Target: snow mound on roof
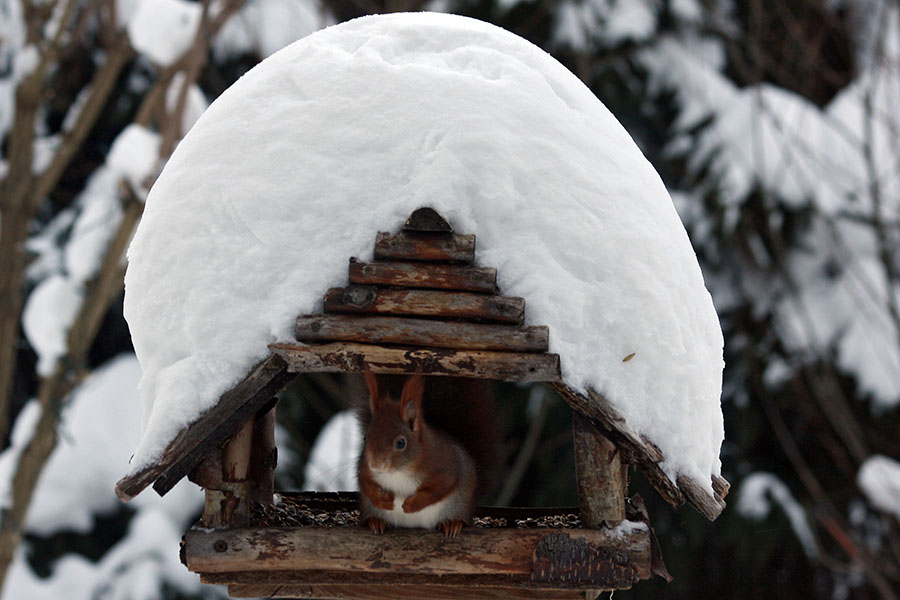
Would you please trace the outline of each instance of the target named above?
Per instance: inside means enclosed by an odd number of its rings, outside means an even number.
[[[477,262],[497,268],[502,293],[525,298],[528,323],[549,325],[552,351],[560,354],[565,382],[579,390],[594,389],[604,394],[636,430],[657,444],[668,457],[661,467],[672,477],[682,473],[705,483],[718,472],[723,430],[720,402],[723,340],[719,323],[689,240],[662,181],[621,125],[577,78],[541,49],[495,26],[458,16],[421,13],[365,17],[322,30],[281,50],[250,71],[214,102],[178,147],[148,197],[145,214],[129,251],[125,311],[143,370],[144,434],[132,463],[132,473],[159,458],[167,443],[267,354],[268,342],[292,340],[295,316],[319,311],[326,288],[346,284],[348,257],[370,259],[376,230],[396,230],[414,208],[429,204],[447,217],[458,232],[477,234]]]

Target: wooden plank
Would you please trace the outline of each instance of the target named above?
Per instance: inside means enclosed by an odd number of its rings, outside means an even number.
[[[496,292],[496,278],[497,272],[495,268],[404,262],[351,262],[349,266],[349,280],[351,284],[396,286],[491,293]]]
[[[271,505],[274,500],[274,475],[277,464],[277,449],[275,441],[276,406],[273,406],[270,410],[256,419],[253,426],[251,455],[248,475],[252,483],[249,493],[249,503],[258,503],[262,505]]]
[[[488,529],[466,528],[455,538],[448,538],[436,531],[393,529],[380,536],[360,527],[314,528],[191,529],[184,536],[184,559],[189,570],[200,573],[266,572],[268,583],[290,583],[290,577],[282,578],[280,574],[303,571],[318,571],[343,575],[350,584],[354,574],[370,574],[394,577],[399,574],[419,575],[433,583],[443,582],[441,578],[449,576],[478,576],[534,578],[534,555],[541,545],[559,548],[561,544],[577,545],[581,550],[565,558],[579,569],[601,574],[607,571],[609,557],[615,554],[617,563],[628,562],[630,572],[625,576],[618,570],[614,581],[605,582],[612,586],[626,579],[629,583],[649,576],[650,560],[649,530],[643,524],[614,530],[602,529],[554,530],[544,529]],[[596,576],[563,581],[573,586],[585,581],[598,588],[603,588]]]
[[[448,262],[462,264],[470,264],[474,263],[475,245],[475,235],[446,234],[441,236],[410,232],[402,232],[395,234],[384,232],[379,232],[376,237],[374,256],[376,260],[411,260]]]
[[[324,298],[324,312],[436,317],[520,324],[524,321],[525,300],[520,298],[462,292],[411,289],[386,289],[369,286],[352,285],[347,287],[329,289]]]
[[[424,586],[429,585],[482,587],[498,587],[524,589],[563,590],[580,590],[595,589],[589,584],[555,583],[535,582],[527,575],[436,575],[424,573],[367,573],[336,570],[322,571],[232,571],[217,573],[199,572],[201,583],[216,585],[250,584],[257,585],[395,585],[400,584]],[[633,582],[621,582],[616,586],[611,586],[607,589],[627,589]]]
[[[546,352],[549,345],[549,329],[545,326],[523,327],[519,326],[479,324],[396,317],[383,317],[340,315],[315,315],[297,318],[296,338],[303,342],[344,341],[378,344],[398,344],[420,346],[477,350],[494,350],[512,352]]]
[[[711,482],[705,486],[694,479],[686,476],[679,476],[677,479],[677,486],[691,504],[702,514],[710,520],[715,520],[725,507],[726,503],[711,490],[712,484]]]
[[[352,599],[357,598],[395,600],[418,600],[424,598],[432,600],[466,600],[472,598],[507,600],[585,600],[585,593],[581,590],[536,589],[492,586],[465,586],[413,584],[273,584],[259,583],[261,584],[232,584],[228,586],[228,595],[233,598],[312,598],[322,600]]]
[[[428,375],[456,376],[509,381],[535,381],[556,382],[560,380],[559,359],[557,354],[500,352],[488,351],[440,349],[409,349],[345,342],[336,342],[331,344],[314,345],[270,344],[270,350],[283,357],[292,373],[321,372],[362,372],[367,368],[376,374],[403,374],[422,373]]]
[[[573,431],[576,474],[576,480],[580,503],[580,512],[583,524],[587,527],[598,527],[605,523],[617,523],[625,519],[625,503],[627,474],[626,467],[622,462],[622,458],[615,445],[599,432],[587,418],[573,410]]]
[[[448,233],[452,233],[452,228],[448,222],[436,211],[429,207],[420,207],[411,213],[404,225],[403,230],[409,232]]]
[[[195,468],[209,452],[219,448],[228,439],[232,437],[245,422],[272,401],[273,396],[296,375],[288,372],[286,363],[278,355],[272,355],[256,365],[240,383],[222,396],[218,403],[187,428],[181,431],[165,450],[160,460],[118,481],[115,491],[124,502],[129,500],[155,481],[154,489],[162,496],[181,479]]]
[[[663,452],[650,441],[636,433],[617,410],[611,406],[603,396],[591,390],[587,396],[576,392],[562,383],[555,383],[551,386],[569,403],[572,408],[601,425],[606,433],[619,449],[625,462],[639,466],[644,475],[662,497],[674,507],[678,507],[688,501],[702,514],[710,520],[716,519],[726,505],[723,499],[718,495],[707,494],[702,485],[690,478],[680,477],[676,484],[664,473],[659,464],[664,458]],[[724,491],[727,487],[727,481],[722,478],[715,486]]]

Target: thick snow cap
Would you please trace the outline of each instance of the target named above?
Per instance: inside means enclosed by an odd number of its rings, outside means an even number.
[[[168,443],[266,355],[268,342],[292,340],[296,316],[322,311],[321,298],[330,286],[345,285],[348,257],[370,259],[376,231],[394,231],[417,206],[430,205],[444,215],[458,232],[477,234],[477,263],[497,268],[502,294],[526,298],[526,321],[550,327],[550,351],[560,354],[564,381],[575,390],[601,392],[635,430],[655,443],[667,457],[661,468],[673,479],[681,473],[703,483],[719,472],[723,425],[720,404],[723,341],[719,323],[690,243],[661,179],[617,120],[574,75],[536,46],[495,26],[459,16],[422,13],[364,17],[322,30],[283,49],[254,68],[217,99],[180,144],[149,195],[145,213],[129,251],[125,311],[142,368],[143,436],[132,462],[132,473],[158,459]]]

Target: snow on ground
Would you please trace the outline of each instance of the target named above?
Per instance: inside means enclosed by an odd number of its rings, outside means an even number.
[[[857,483],[870,503],[879,510],[893,515],[900,521],[900,462],[883,455],[876,455],[869,458],[861,467],[857,476]]]
[[[718,471],[723,428],[720,404],[723,342],[719,323],[689,240],[661,180],[620,124],[578,79],[538,47],[496,27],[463,17],[431,13],[366,17],[320,31],[276,53],[249,72],[214,102],[178,147],[149,195],[143,219],[129,251],[125,311],[142,368],[143,436],[131,465],[131,473],[157,459],[168,442],[267,354],[268,342],[292,340],[296,315],[321,311],[321,297],[328,287],[345,284],[348,257],[370,258],[376,231],[396,230],[414,208],[429,204],[446,216],[458,232],[477,234],[477,262],[498,268],[501,292],[526,298],[528,323],[549,325],[552,351],[560,354],[565,381],[578,390],[597,389],[625,416],[632,427],[661,447],[667,458],[662,467],[672,478],[680,473],[706,483]]]
[[[92,531],[94,516],[120,510],[121,504],[112,489],[125,466],[130,449],[135,442],[140,415],[136,392],[141,369],[134,356],[120,356],[99,369],[74,392],[63,412],[59,440],[39,480],[26,522],[27,532],[43,536],[62,531],[87,533]],[[202,505],[202,493],[189,482],[181,482],[163,499],[154,494],[145,494],[129,505],[138,511],[129,524],[127,534],[95,563],[75,554],[62,555],[49,578],[39,579],[25,561],[24,548],[17,553],[3,590],[2,599],[85,599],[104,597],[149,599],[161,597],[164,583],[186,594],[200,592],[200,583],[196,576],[185,569],[178,559],[181,536]],[[22,424],[35,420],[24,415],[16,421],[13,439],[15,447]]]

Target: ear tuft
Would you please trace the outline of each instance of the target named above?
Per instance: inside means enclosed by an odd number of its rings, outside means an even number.
[[[401,410],[403,418],[414,432],[418,432],[420,427],[422,417],[421,404],[424,392],[424,377],[420,374],[416,374],[411,376],[404,385],[401,396]]]
[[[370,407],[372,412],[374,413],[378,400],[378,385],[376,376],[367,368],[363,373],[370,396]]]

